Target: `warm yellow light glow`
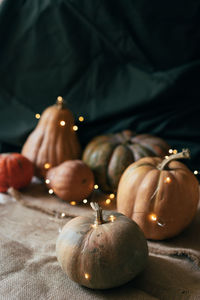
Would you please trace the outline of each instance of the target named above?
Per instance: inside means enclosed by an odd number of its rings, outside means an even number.
[[[156,214],[153,213],[149,215],[150,220],[154,222],[157,221],[157,217]]]
[[[61,217],[65,217],[65,213],[61,213]]]
[[[110,199],[114,199],[115,198],[115,194],[112,193],[109,195]]]
[[[111,202],[111,199],[106,199],[105,201],[108,206]]]
[[[98,189],[99,187],[96,183],[94,186],[94,189]]]
[[[196,175],[199,173],[196,169],[194,172],[195,176]]]
[[[48,180],[47,178],[45,181],[46,184],[49,184],[50,182],[49,178]]]
[[[87,204],[86,203],[89,201],[87,199],[83,199],[83,203]]]
[[[169,153],[172,154],[173,153],[173,149],[169,149]]]
[[[85,279],[89,279],[90,277],[91,276],[87,273],[84,274]]]
[[[78,126],[76,125],[74,125],[73,128],[74,131],[77,131],[78,130]]]
[[[48,193],[49,191],[49,194],[53,194],[54,193],[53,189],[49,189]]]
[[[66,126],[64,125],[66,124],[64,120],[62,120],[61,122],[60,120],[60,125],[62,126]]]
[[[110,215],[109,218],[110,221],[113,222],[117,219],[116,218],[114,215]]]
[[[165,183],[170,183],[171,182],[171,178],[170,177],[166,177],[164,180]]]
[[[79,119],[80,122],[83,122],[84,121],[84,117],[82,116],[80,116]]]
[[[63,98],[60,96],[58,96],[57,99],[58,102],[61,103],[63,102]]]
[[[51,167],[50,163],[45,163],[44,166],[45,169],[49,169]]]
[[[173,154],[177,154],[178,152],[175,148],[173,151]]]
[[[40,119],[41,115],[38,113],[36,113],[35,116],[36,119]]]
[[[75,206],[77,204],[76,201],[72,201],[69,203],[73,206]]]
[[[169,157],[170,156],[165,156],[165,159],[168,159]]]

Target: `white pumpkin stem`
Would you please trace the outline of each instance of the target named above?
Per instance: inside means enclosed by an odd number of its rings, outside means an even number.
[[[102,209],[97,202],[91,202],[90,204],[92,208],[96,213],[96,217],[95,224],[99,225],[103,223],[104,223],[102,215]]]
[[[170,155],[169,157],[164,159],[157,167],[161,171],[165,169],[165,168],[169,163],[170,162],[174,160],[181,159],[189,159],[190,157],[190,153],[189,149],[183,149],[182,152],[175,154]]]

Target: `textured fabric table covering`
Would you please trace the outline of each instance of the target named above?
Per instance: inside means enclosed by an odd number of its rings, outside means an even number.
[[[103,291],[91,290],[81,286],[71,281],[63,272],[58,264],[55,254],[55,243],[60,230],[65,223],[72,218],[60,219],[49,216],[44,213],[23,206],[14,200],[9,195],[0,194],[0,300],[29,300],[42,299],[46,300],[85,299],[121,299],[125,300],[134,299],[179,299],[200,299],[200,210],[194,221],[189,228],[176,238],[163,242],[148,242],[150,254],[147,267],[137,278],[125,285],[118,288]],[[87,215],[90,209],[88,205],[70,206],[54,196],[48,195],[47,191],[43,185],[35,183],[22,193],[23,200],[27,202],[41,207],[63,211],[71,215]],[[101,205],[104,206],[105,200],[101,197]],[[98,193],[92,197],[98,199]],[[109,208],[115,208],[114,202]]]

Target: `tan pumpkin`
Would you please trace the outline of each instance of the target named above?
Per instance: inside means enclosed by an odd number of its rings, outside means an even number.
[[[63,100],[62,97],[58,97],[56,104],[47,108],[43,113],[35,129],[29,136],[24,145],[22,149],[22,154],[34,163],[36,168],[36,175],[40,177],[45,177],[46,172],[50,168],[58,165],[64,161],[74,159],[79,159],[81,152],[81,148],[76,133],[73,129],[74,123],[74,119],[72,114],[70,110],[64,108]]]
[[[96,216],[92,215],[77,217],[68,222],[63,228],[57,240],[56,247],[56,252],[59,263],[66,274],[74,281],[84,286],[94,289],[105,289],[119,286],[133,279],[137,274],[143,270],[147,263],[148,253],[147,243],[143,233],[134,221],[115,211],[104,211],[102,216],[102,209],[95,203],[91,203],[92,207],[96,212]]]
[[[116,192],[120,178],[125,169],[132,163],[143,157],[148,156],[159,156],[163,157],[167,154],[169,149],[169,145],[165,141],[160,138],[147,134],[135,135],[131,130],[125,130],[119,133],[99,136],[93,139],[86,147],[83,153],[83,161],[93,170],[95,177],[96,182],[99,186],[102,191],[107,192]]]
[[[46,177],[48,180],[48,186],[53,189],[54,193],[63,200],[69,202],[73,201],[80,202],[85,198],[87,198],[92,192],[94,188],[94,177],[93,173],[89,167],[85,163],[80,160],[68,160],[56,167],[52,168],[47,172]]]
[[[147,239],[160,240],[170,238],[178,234],[189,225],[196,213],[199,199],[199,184],[193,173],[182,163],[175,160],[183,158],[189,158],[189,151],[184,149],[182,153],[174,154],[163,160],[157,157],[149,157],[143,158],[129,166],[122,175],[118,188],[117,195],[117,207],[118,211],[133,219],[141,227]]]

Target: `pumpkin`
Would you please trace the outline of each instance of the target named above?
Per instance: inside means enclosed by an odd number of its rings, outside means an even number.
[[[4,154],[0,154],[0,192],[7,192],[7,190],[11,187],[18,189],[25,187],[29,184],[33,176],[34,170],[33,164],[25,157],[19,153],[2,153]]]
[[[70,110],[64,108],[63,100],[62,97],[58,97],[56,104],[47,108],[43,113],[35,129],[29,136],[24,145],[22,149],[22,154],[32,161],[35,165],[36,175],[40,177],[45,177],[46,172],[50,168],[58,165],[64,161],[73,159],[77,159],[80,157],[81,149],[76,133],[73,129],[74,121],[73,115]]]
[[[122,213],[131,218],[138,224],[143,231],[147,239],[160,240],[170,238],[177,235],[189,225],[196,213],[199,197],[199,188],[198,181],[192,172],[181,162],[176,159],[187,158],[191,155],[187,149],[180,153],[171,155],[163,160],[157,157],[149,157],[143,158],[129,166],[123,174],[120,180],[117,193],[117,210]]]
[[[167,143],[163,140],[157,137],[147,134],[135,135],[131,130],[125,130],[119,133],[99,136],[93,139],[86,147],[83,153],[83,161],[88,164],[94,173],[96,182],[99,186],[102,191],[107,192],[116,192],[120,178],[125,169],[132,163],[143,157],[148,156],[163,156],[168,153],[169,147]]]
[[[133,279],[137,274],[143,270],[147,262],[148,252],[147,243],[143,233],[134,221],[115,211],[104,211],[103,214],[101,209],[96,202],[90,204],[95,211],[95,215],[83,216],[77,217],[68,222],[63,228],[56,242],[56,252],[58,261],[66,274],[74,281],[84,286],[94,289],[105,289],[119,286]]]
[[[72,201],[81,202],[83,199],[88,197],[92,192],[94,188],[94,176],[91,170],[83,161],[79,160],[70,160],[64,162],[58,166],[50,169],[47,173],[46,176],[49,182],[48,186],[53,189],[54,193],[63,200],[70,202]]]

